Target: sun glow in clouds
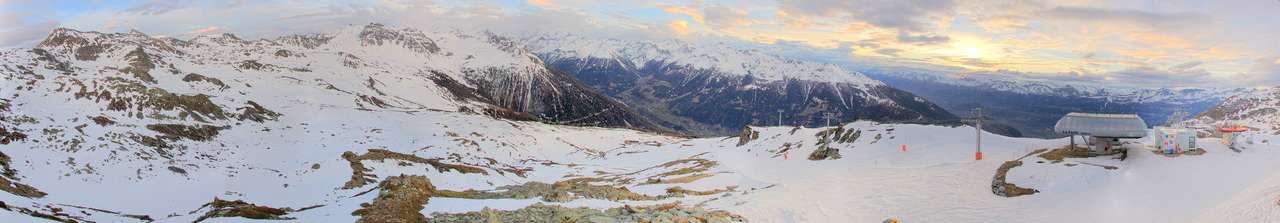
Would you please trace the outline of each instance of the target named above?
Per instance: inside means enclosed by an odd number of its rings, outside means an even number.
[[[946,49],[945,55],[948,56],[978,59],[993,59],[999,55],[993,55],[999,47],[985,41],[983,39],[966,36],[957,36],[950,44],[949,49]]]
[[[668,23],[668,28],[674,33],[681,36],[687,35],[690,31],[689,25],[688,21],[684,20],[674,20]]]
[[[962,55],[969,58],[982,58],[983,56],[983,50],[977,47],[973,46],[960,46],[959,49]]]

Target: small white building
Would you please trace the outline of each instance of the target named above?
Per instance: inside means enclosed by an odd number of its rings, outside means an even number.
[[[1151,137],[1152,139],[1152,145],[1162,152],[1167,153],[1179,153],[1186,150],[1197,148],[1195,141],[1197,137],[1196,132],[1190,129],[1169,127],[1156,127],[1152,129]]]

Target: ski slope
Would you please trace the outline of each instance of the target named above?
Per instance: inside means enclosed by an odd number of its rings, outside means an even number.
[[[378,177],[402,174],[425,175],[441,189],[488,189],[534,181],[553,182],[574,176],[598,176],[602,173],[635,173],[637,180],[661,171],[645,169],[665,162],[692,157],[715,161],[714,176],[686,183],[622,185],[637,193],[657,195],[672,185],[699,191],[736,186],[734,192],[650,201],[613,201],[598,199],[581,199],[560,203],[529,199],[482,199],[432,198],[423,210],[423,214],[477,211],[482,209],[513,210],[540,202],[571,207],[603,208],[675,202],[733,212],[755,222],[863,222],[895,218],[910,222],[1179,222],[1196,219],[1212,222],[1230,218],[1248,222],[1277,218],[1275,171],[1280,165],[1280,154],[1275,145],[1256,142],[1238,154],[1209,139],[1200,139],[1207,155],[1167,157],[1148,152],[1135,143],[1124,162],[1108,157],[1069,159],[1062,163],[1036,163],[1037,157],[1024,158],[1026,164],[1010,171],[1008,181],[1039,190],[1037,194],[1010,198],[995,196],[990,189],[992,175],[1003,161],[1016,159],[1038,148],[1061,147],[1066,139],[1043,140],[984,135],[984,160],[973,161],[973,128],[856,122],[842,126],[863,131],[860,138],[850,143],[831,143],[831,148],[839,148],[842,159],[813,161],[804,158],[817,147],[815,134],[830,128],[753,127],[759,137],[740,146],[738,138],[684,138],[617,129],[561,126],[504,120],[451,112],[370,112],[352,109],[319,109],[306,115],[284,116],[270,132],[230,132],[215,141],[241,147],[227,152],[227,160],[187,169],[188,175],[160,172],[135,179],[130,166],[97,166],[100,176],[65,175],[65,155],[31,149],[6,149],[14,160],[32,161],[18,167],[23,182],[49,193],[44,199],[0,196],[7,204],[68,204],[91,207],[109,207],[122,213],[147,214],[162,222],[189,222],[199,216],[190,212],[214,197],[244,200],[275,207],[326,206],[287,215],[301,222],[348,222],[357,219],[349,213],[374,195],[355,195],[375,185],[346,190],[338,188],[352,173],[340,153],[378,148],[425,157],[447,157],[451,154],[464,154],[458,162],[476,164],[489,157],[498,163],[531,168],[527,177],[495,174],[483,175],[441,172],[418,165],[401,166],[391,161],[366,162]],[[99,213],[84,217],[101,221],[129,220]],[[576,166],[531,164],[520,160],[548,161]],[[777,151],[786,144],[801,145],[782,156]],[[247,219],[214,218],[212,222],[242,222]],[[1080,163],[1117,166],[1115,171]],[[24,219],[22,215],[3,215],[8,219]],[[112,188],[110,193],[85,188]]]

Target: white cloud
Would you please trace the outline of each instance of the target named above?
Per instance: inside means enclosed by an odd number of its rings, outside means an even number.
[[[928,45],[944,43],[951,41],[949,37],[941,35],[912,35],[904,31],[900,31],[896,38],[900,43],[904,43],[920,45]]]
[[[226,30],[221,27],[213,26],[207,26],[209,27],[199,28],[186,33],[188,35],[202,35],[219,33],[226,32],[224,31]]]
[[[748,13],[746,10],[722,5],[714,5],[703,8],[706,24],[715,29],[728,29],[749,23],[749,20],[747,19]]]
[[[33,45],[38,41],[44,38],[51,31],[59,25],[58,21],[48,19],[32,21],[25,18],[29,17],[26,13],[14,12],[10,13],[6,12],[0,12],[0,47],[27,46]]]
[[[183,7],[178,3],[174,1],[156,0],[152,0],[152,1],[137,5],[124,10],[124,12],[141,14],[142,15],[152,15],[161,14],[178,9]]]
[[[955,13],[953,1],[949,0],[780,0],[780,9],[793,16],[825,17],[850,21],[863,21],[880,27],[900,29],[910,31],[923,31],[937,27],[939,19],[949,17]]]
[[[1043,14],[1052,18],[1056,18],[1090,22],[1097,22],[1108,23],[1121,22],[1153,27],[1168,28],[1190,27],[1203,26],[1207,25],[1211,18],[1207,15],[1198,13],[1186,12],[1161,13],[1127,9],[1113,9],[1090,7],[1056,7],[1052,9],[1044,11]]]

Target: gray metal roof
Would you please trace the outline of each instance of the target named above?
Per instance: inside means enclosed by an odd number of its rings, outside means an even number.
[[[1058,121],[1054,128],[1056,132],[1064,134],[1071,134],[1088,135],[1100,137],[1133,138],[1139,138],[1147,136],[1147,130],[1145,121],[1135,114],[1110,114],[1076,113],[1073,112],[1066,115]]]

